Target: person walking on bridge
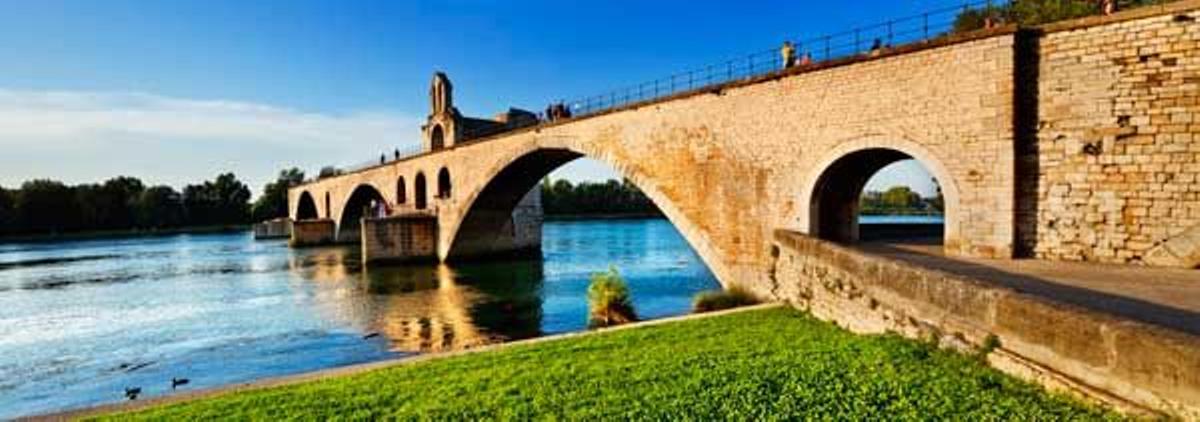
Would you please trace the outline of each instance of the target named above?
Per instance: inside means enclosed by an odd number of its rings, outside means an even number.
[[[785,69],[795,66],[796,59],[795,55],[797,51],[791,41],[785,41],[781,47],[780,51],[783,67]]]

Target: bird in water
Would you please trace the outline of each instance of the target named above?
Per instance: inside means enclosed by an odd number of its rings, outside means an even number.
[[[368,334],[367,334],[362,337],[364,339],[370,339],[376,337],[378,337],[380,334],[377,332],[373,332]]]
[[[140,387],[126,387],[124,390],[126,396],[128,400],[136,400],[140,394],[142,390]]]
[[[173,390],[177,388],[179,386],[189,384],[190,380],[186,378],[179,378],[173,377],[171,381],[171,386]]]

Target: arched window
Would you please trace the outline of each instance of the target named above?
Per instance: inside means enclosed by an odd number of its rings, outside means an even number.
[[[404,176],[400,176],[397,181],[396,194],[396,204],[405,204],[407,201],[407,190]]]
[[[329,192],[326,192],[325,197],[325,214],[327,219],[332,219],[331,208],[331,203],[330,196]]]
[[[438,174],[438,198],[447,199],[451,197],[451,182],[448,168],[442,167]]]
[[[416,209],[426,209],[426,180],[423,173],[418,173],[415,178],[414,186],[415,204]]]
[[[430,140],[431,138],[431,150],[439,150],[444,148],[444,133],[442,127],[439,125],[435,125],[431,131]]]

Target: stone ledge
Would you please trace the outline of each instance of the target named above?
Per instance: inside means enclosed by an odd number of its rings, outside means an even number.
[[[1186,419],[1200,419],[1200,348],[1200,337],[1083,308],[1050,300],[976,280],[865,253],[789,231],[776,230],[774,238],[781,251],[775,265],[775,296],[854,331],[870,333],[895,332],[909,337],[931,339],[944,346],[967,350],[977,349],[993,336],[999,340],[998,352],[989,354],[989,361],[1006,372],[1128,412],[1159,412]]]

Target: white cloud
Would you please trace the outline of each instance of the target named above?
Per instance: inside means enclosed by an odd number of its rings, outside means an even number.
[[[59,91],[21,91],[0,89],[0,178],[0,184],[11,186],[31,178],[52,178],[71,183],[98,181],[120,174],[134,175],[152,183],[182,184],[207,179],[220,172],[233,171],[257,189],[283,167],[298,166],[312,173],[321,165],[342,165],[365,161],[385,151],[418,143],[420,119],[397,111],[359,111],[342,114],[317,113],[248,102],[175,98],[142,93]]]

